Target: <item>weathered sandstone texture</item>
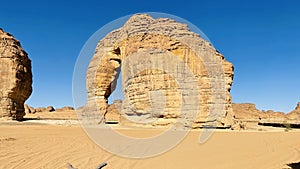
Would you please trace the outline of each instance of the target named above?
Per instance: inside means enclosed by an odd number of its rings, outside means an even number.
[[[54,107],[53,106],[49,106],[47,107],[39,107],[35,108],[35,111],[38,112],[52,112],[56,111]]]
[[[96,121],[101,121],[101,116],[110,114],[110,110],[114,110],[108,103],[108,98],[115,88],[118,76],[122,76],[122,83],[124,99],[119,113],[126,117],[135,118],[137,123],[140,121],[151,120],[150,125],[161,126],[173,124],[180,119],[185,119],[193,124],[190,127],[196,128],[205,126],[213,123],[219,127],[230,127],[233,122],[232,119],[231,98],[230,93],[233,77],[233,65],[229,62],[208,42],[204,40],[197,34],[190,31],[188,26],[167,18],[161,18],[155,19],[148,15],[144,14],[138,14],[133,16],[120,28],[109,33],[103,39],[99,41],[87,72],[87,82],[88,100],[83,117]],[[195,111],[195,118],[188,117]],[[188,125],[183,121],[184,125]]]
[[[122,101],[120,100],[114,100],[114,102],[112,104],[108,105],[106,114],[104,116],[106,121],[107,120],[113,120],[120,121],[121,116],[119,112],[121,110],[122,106]]]
[[[54,111],[72,111],[75,109],[73,107],[69,106],[65,106],[61,108],[58,108]]]
[[[24,104],[26,114],[28,113],[35,114],[33,113],[48,112],[61,112],[68,111],[72,111],[76,110],[74,108],[70,106],[66,106],[59,108],[57,108],[57,109],[52,106],[44,107],[39,107],[35,108],[27,105],[28,104]]]
[[[0,118],[5,118],[12,119],[21,120],[25,114],[24,103],[31,94],[32,92],[32,82],[31,61],[28,57],[26,52],[22,48],[19,41],[9,34],[0,29]]]
[[[299,101],[295,109],[296,110],[291,111],[288,115],[287,113],[287,118],[291,120],[292,121],[298,121],[296,122],[300,123],[300,103]]]
[[[25,114],[32,114],[36,113],[36,112],[35,108],[32,107],[26,104],[24,104]]]
[[[243,124],[249,126],[253,125],[252,126],[260,124],[270,124],[278,126],[283,126],[286,124],[292,124],[296,126],[300,125],[300,102],[299,102],[294,110],[287,114],[283,112],[276,112],[272,110],[262,111],[257,109],[255,105],[256,104],[248,103],[233,103],[232,105],[235,122],[236,121],[239,123],[245,123]]]

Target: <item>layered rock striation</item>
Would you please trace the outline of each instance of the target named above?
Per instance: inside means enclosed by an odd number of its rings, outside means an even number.
[[[300,103],[299,101],[295,109],[289,113],[287,114],[287,118],[294,121],[298,121],[299,124],[300,122]]]
[[[0,29],[0,118],[5,118],[12,119],[21,120],[25,114],[24,103],[31,94],[32,92],[32,82],[31,61],[28,57],[27,53],[23,50],[19,41],[14,38],[11,34],[7,33]]]
[[[144,14],[138,14],[133,16],[120,28],[106,35],[98,44],[94,55],[89,65],[87,73],[87,81],[88,101],[86,107],[88,114],[83,114],[83,116],[88,117],[92,120],[101,120],[97,117],[108,115],[111,108],[108,104],[108,98],[115,88],[118,76],[122,76],[122,83],[124,98],[120,114],[130,117],[136,117],[137,122],[152,119],[151,125],[166,125],[175,123],[179,119],[186,119],[181,123],[192,123],[191,126],[195,128],[213,123],[220,127],[229,127],[232,123],[232,115],[230,90],[233,78],[233,65],[229,62],[208,42],[204,40],[197,34],[190,31],[188,26],[167,18],[161,18],[155,19],[148,15]]]
[[[262,124],[277,126],[284,126],[287,124],[291,124],[296,126],[300,126],[300,102],[299,102],[294,110],[288,113],[281,112],[277,112],[272,110],[263,111],[265,110],[258,110],[255,105],[256,104],[248,103],[233,103],[232,105],[234,116],[234,120],[238,122],[246,122],[248,126]]]

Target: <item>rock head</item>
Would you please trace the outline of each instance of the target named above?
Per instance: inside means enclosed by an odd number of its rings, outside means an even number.
[[[31,61],[28,57],[27,53],[23,50],[19,41],[14,38],[11,34],[7,33],[0,29],[0,91],[0,118],[6,118],[18,120],[21,120],[25,114],[24,103],[32,93],[32,82]]]
[[[188,25],[166,18],[154,18],[145,14],[136,14],[131,17],[122,27],[107,34],[104,38],[99,41],[87,72],[87,81],[88,101],[86,106],[89,111],[94,110],[94,116],[109,115],[108,98],[115,89],[117,78],[122,75],[122,83],[124,98],[122,106],[121,114],[142,119],[154,119],[153,125],[165,125],[175,123],[177,119],[186,119],[193,112],[197,111],[197,115],[192,123],[195,128],[203,126],[210,122],[217,122],[219,127],[231,126],[231,100],[230,91],[233,78],[233,65],[229,62],[207,41],[189,29]],[[220,104],[219,108],[212,110],[211,107]],[[84,117],[90,116],[94,119],[91,114],[85,114]]]

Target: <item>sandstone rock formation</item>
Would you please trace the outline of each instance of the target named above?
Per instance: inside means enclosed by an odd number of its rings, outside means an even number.
[[[30,106],[29,105],[29,109],[30,113],[35,114],[33,113],[37,113],[36,112],[35,108],[34,108]]]
[[[35,108],[35,111],[38,112],[52,112],[56,111],[54,107],[53,106],[49,106],[47,107],[39,107]]]
[[[108,105],[106,114],[104,114],[104,118],[107,120],[121,121],[120,120],[121,117],[119,112],[122,108],[122,100],[114,100],[114,102],[112,104]]]
[[[276,112],[272,110],[268,110],[266,111],[262,110],[258,110],[255,105],[256,104],[250,103],[233,103],[232,106],[234,114],[235,119],[241,119],[254,120],[258,121],[259,120],[266,119],[270,120],[276,118],[277,118],[277,120],[286,118],[286,116],[284,112]]]
[[[47,111],[51,112],[55,111],[55,110],[53,106],[49,106],[45,109],[47,109]]]
[[[0,29],[0,118],[2,117],[12,119],[21,120],[25,114],[24,103],[31,94],[32,90],[32,82],[31,61],[28,57],[26,52],[22,48],[19,41],[14,38],[11,34],[7,33]]]
[[[74,108],[69,106],[65,106],[61,108],[58,108],[54,111],[70,111],[74,110]]]
[[[257,109],[255,105],[256,104],[248,103],[233,103],[232,106],[234,114],[234,120],[238,122],[237,123],[249,126],[254,126],[260,124],[268,124],[276,126],[283,126],[283,128],[285,124],[291,124],[297,127],[300,123],[300,102],[299,102],[296,107],[293,111],[287,114],[283,112],[276,112],[272,110],[262,111]]]
[[[53,106],[43,107],[39,107],[35,108],[27,105],[28,104],[24,104],[26,114],[27,113],[31,113],[33,114],[37,112],[39,113],[40,112],[52,112],[56,111],[54,112],[70,111],[74,111],[74,108],[70,106],[66,106],[59,108],[55,109]]]
[[[191,119],[189,116],[194,112],[198,113],[191,123],[194,128],[212,124],[213,123],[220,127],[228,127],[232,124],[231,109],[231,100],[230,91],[233,78],[233,65],[226,60],[210,43],[204,40],[197,34],[190,31],[188,26],[167,18],[161,18],[155,19],[148,15],[144,14],[138,14],[133,16],[120,28],[106,35],[98,44],[94,55],[89,65],[87,73],[87,82],[88,100],[85,111],[81,116],[96,121],[102,121],[100,117],[104,115],[108,116],[112,108],[108,104],[108,98],[115,88],[118,76],[122,76],[122,82],[124,98],[122,105],[122,109],[120,113],[128,117],[135,117],[140,120],[153,119],[152,125],[163,125],[175,123],[179,119]]]
[[[30,108],[27,104],[24,104],[24,110],[25,114],[31,113]]]
[[[26,104],[24,104],[25,114],[29,114],[27,113],[32,114],[36,113],[36,112],[35,108],[32,107]]]
[[[37,111],[35,112],[47,112],[47,108],[43,107],[38,107],[34,109]]]
[[[299,101],[295,109],[296,110],[291,111],[288,115],[287,113],[287,117],[289,120],[298,121],[300,124],[300,103]]]
[[[261,111],[256,108],[255,104],[249,103],[242,103],[238,104],[233,102],[232,107],[234,114],[234,118],[239,120],[240,119],[251,120],[258,121],[260,117]]]
[[[256,108],[255,104],[249,103],[243,103],[239,104],[233,103],[232,106],[234,117],[234,119],[236,122],[232,129],[236,130],[245,129],[248,127],[257,126],[259,122],[261,116],[261,112]]]

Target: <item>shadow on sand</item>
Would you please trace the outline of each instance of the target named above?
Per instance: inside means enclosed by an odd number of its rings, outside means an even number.
[[[290,167],[293,169],[300,169],[300,162],[295,162],[297,163],[292,163],[286,165]]]

